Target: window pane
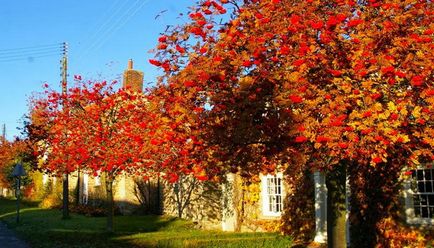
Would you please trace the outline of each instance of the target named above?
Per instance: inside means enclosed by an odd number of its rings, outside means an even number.
[[[425,192],[429,193],[433,192],[432,183],[433,182],[426,182],[425,185],[425,190],[426,188]]]
[[[428,218],[428,208],[426,207],[421,207],[421,217],[424,218]]]
[[[424,175],[423,177],[424,172],[423,174],[423,172],[425,171],[421,170],[417,170],[417,174],[416,172],[417,176],[417,180],[423,180]]]
[[[429,169],[425,170],[425,180],[433,180],[432,177],[432,169]]]
[[[428,199],[429,205],[434,207],[434,194],[430,194],[432,195],[428,195]]]
[[[424,183],[422,182],[418,182],[418,192],[421,193],[425,192],[425,190]]]
[[[282,210],[282,203],[281,205],[282,199],[280,195],[276,197],[276,201],[277,205],[276,204],[277,209],[276,207],[277,212],[281,212]]]
[[[420,205],[428,205],[428,202],[427,195],[420,195]]]
[[[429,214],[429,218],[434,218],[434,207],[430,207],[429,209],[430,213]]]
[[[272,212],[273,212],[273,204],[274,206],[273,201],[272,197],[269,197],[269,211]]]

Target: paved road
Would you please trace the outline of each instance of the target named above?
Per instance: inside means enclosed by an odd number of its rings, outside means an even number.
[[[14,232],[7,228],[5,224],[0,221],[0,248],[29,248],[30,246],[23,241],[18,238],[14,233]]]

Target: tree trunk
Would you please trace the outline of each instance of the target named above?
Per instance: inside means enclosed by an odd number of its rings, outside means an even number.
[[[394,161],[392,157],[391,160],[386,163],[377,164],[375,167],[363,164],[359,165],[355,164],[348,167],[350,179],[351,200],[350,205],[351,209],[350,216],[351,221],[350,226],[350,239],[352,248],[379,247],[390,247],[389,240],[385,238],[382,234],[385,230],[379,229],[378,224],[385,218],[389,217],[396,218],[395,214],[399,208],[399,192],[401,188],[400,178],[400,174],[402,164],[400,160]]]
[[[150,213],[152,212],[152,198],[151,185],[151,181],[149,178],[147,181],[147,204],[148,202],[147,207],[147,212]],[[146,182],[145,183],[146,185]]]
[[[63,214],[62,219],[68,219],[70,218],[69,213],[69,177],[68,173],[64,173],[62,178],[63,194],[63,205],[62,210],[63,208]]]
[[[182,218],[182,207],[180,205],[182,204],[178,203],[177,206],[178,204],[178,218]]]
[[[347,247],[346,234],[346,164],[340,164],[335,167],[331,172],[329,172],[326,179],[326,183],[328,191],[327,204],[327,235],[328,237],[327,242],[329,248],[343,248]]]
[[[161,205],[162,205],[161,203],[162,201],[160,193],[160,177],[158,174],[157,179],[157,196],[156,213],[158,214],[162,214],[162,209]]]
[[[234,190],[234,198],[236,217],[235,232],[241,232],[242,227],[244,220],[244,206],[244,196],[245,198],[244,182],[242,178],[237,173],[235,180],[234,179],[234,184],[236,188]]]
[[[174,189],[174,191],[176,199],[177,210],[178,214],[178,218],[182,218],[182,204],[183,192],[181,184],[182,184],[182,177],[180,177],[177,182],[173,185]]]
[[[80,179],[80,171],[78,168],[77,177],[77,185],[75,195],[75,205],[77,205],[77,207],[80,203],[80,185],[81,187],[80,182],[81,184]]]
[[[107,223],[106,230],[109,232],[113,232],[113,226],[114,212],[114,208],[113,189],[113,179],[108,176],[107,175],[106,181],[106,185],[107,205],[106,209],[107,213]]]

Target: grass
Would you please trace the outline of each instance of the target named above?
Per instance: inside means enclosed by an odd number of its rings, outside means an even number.
[[[33,247],[112,247],[165,247],[169,248],[184,247],[241,247],[265,247],[282,248],[291,246],[291,239],[274,233],[232,233],[216,231],[207,231],[194,229],[191,222],[171,217],[159,216],[116,216],[114,222],[115,232],[111,234],[105,232],[106,217],[88,217],[71,213],[71,220],[61,220],[61,211],[55,210],[40,209],[33,204],[22,204],[20,224],[15,223],[15,201],[0,198],[0,220],[4,222]]]

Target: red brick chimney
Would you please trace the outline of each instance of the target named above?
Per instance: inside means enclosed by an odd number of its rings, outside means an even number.
[[[132,59],[129,59],[127,68],[124,72],[123,81],[123,88],[129,88],[129,89],[134,91],[141,92],[143,91],[143,79],[144,75],[143,72],[136,70],[133,69],[133,63]]]

